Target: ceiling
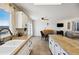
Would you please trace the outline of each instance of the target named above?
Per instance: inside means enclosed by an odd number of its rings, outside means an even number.
[[[76,17],[79,17],[79,4],[77,3],[73,4],[75,3],[67,3],[59,5],[35,5],[32,3],[16,3],[16,5],[24,10],[26,14],[27,13],[33,20],[38,20],[42,18],[43,17],[47,18],[48,19],[54,20],[59,19],[68,19]]]

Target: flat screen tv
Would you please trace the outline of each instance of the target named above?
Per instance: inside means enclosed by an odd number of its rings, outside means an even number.
[[[57,23],[57,27],[63,27],[65,25],[62,23]]]

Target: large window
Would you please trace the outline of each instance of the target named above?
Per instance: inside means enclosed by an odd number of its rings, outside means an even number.
[[[7,27],[9,27],[10,19],[10,13],[3,9],[0,9],[0,28]]]

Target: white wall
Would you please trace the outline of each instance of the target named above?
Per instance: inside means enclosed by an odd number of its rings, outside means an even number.
[[[43,23],[41,22],[43,21],[38,20],[34,21],[36,20],[33,21],[34,27],[33,25],[34,29],[34,36],[40,36],[40,31],[45,28],[46,25]]]
[[[34,27],[34,36],[40,36],[40,31],[47,28],[56,30],[57,29],[56,25],[56,21],[49,20],[49,23],[48,28],[45,22],[41,20],[35,20],[33,21]]]
[[[47,26],[46,23],[40,20],[35,20],[33,21],[34,27],[34,36],[40,36],[41,35],[40,32],[42,30],[48,28],[50,29],[57,30],[62,30],[66,31],[68,29],[66,29],[67,27],[66,24],[67,26],[66,21],[62,20],[60,21],[56,20],[52,21],[54,20],[49,20],[49,24],[48,27],[45,26]],[[64,27],[57,27],[57,23],[64,23]]]

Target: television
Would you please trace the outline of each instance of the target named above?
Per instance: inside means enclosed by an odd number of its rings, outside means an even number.
[[[63,27],[65,25],[62,23],[57,23],[57,27]]]

